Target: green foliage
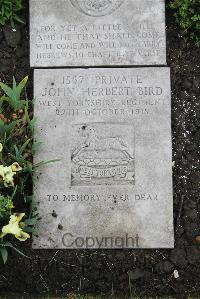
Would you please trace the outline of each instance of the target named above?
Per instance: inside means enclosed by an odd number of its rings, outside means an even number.
[[[7,262],[8,256],[8,248],[10,248],[17,252],[19,254],[26,258],[30,258],[24,254],[15,246],[10,242],[5,241],[1,241],[0,244],[0,255],[2,260],[4,264]]]
[[[0,195],[0,219],[4,219],[8,218],[11,213],[11,209],[15,208],[14,207],[13,203],[12,198],[3,196],[4,195]]]
[[[5,124],[3,120],[1,118],[0,120],[0,138],[4,138],[2,137],[7,136],[12,132],[13,129],[14,131],[15,126],[20,123],[20,120],[10,122],[9,124]]]
[[[196,45],[200,47],[200,4],[199,0],[173,0],[175,1],[171,1],[170,6],[172,8],[175,10],[175,15],[176,19],[180,26],[182,34],[186,39],[190,39],[194,41]]]
[[[23,241],[29,238],[37,221],[38,215],[32,211],[33,188],[34,180],[37,175],[38,168],[48,163],[57,161],[59,160],[43,161],[33,164],[33,155],[41,145],[41,142],[35,142],[33,137],[35,125],[37,120],[33,115],[32,102],[27,99],[25,91],[25,86],[29,77],[25,77],[18,85],[13,77],[13,83],[11,87],[0,81],[0,91],[5,92],[0,98],[0,186],[1,190],[0,195],[0,259],[4,263],[7,261],[9,250],[12,249],[23,255],[16,247],[13,242],[16,240]]]
[[[34,229],[34,227],[37,222],[38,214],[34,215],[32,215],[27,219],[25,220],[23,230],[28,233],[32,233]]]
[[[0,246],[0,253],[2,260],[4,264],[7,262],[8,256],[8,252],[5,246],[1,245]]]
[[[5,95],[0,98],[0,101],[2,107],[4,101],[8,101],[8,103],[13,110],[16,111],[25,107],[26,104],[27,106],[27,100],[20,100],[22,92],[28,80],[28,76],[26,76],[17,86],[15,78],[13,78],[13,84],[12,88],[7,85],[3,83],[0,83],[0,87],[1,87],[5,94]]]
[[[34,167],[33,162],[33,153],[37,148],[33,140],[33,134],[35,122],[32,111],[32,104],[26,97],[24,90],[28,77],[25,77],[18,85],[13,77],[13,82],[12,87],[10,87],[4,83],[0,82],[0,89],[5,93],[0,98],[0,150],[0,168],[2,172],[0,175],[1,176],[0,211],[0,235],[4,226],[8,226],[10,220],[10,216],[16,213],[24,212],[26,215],[24,221],[15,225],[24,232],[31,233],[37,220],[37,215],[33,215],[31,208],[32,200],[32,191]],[[12,229],[12,225],[10,225],[10,232],[6,235],[0,238],[0,254],[1,260],[5,263],[8,257],[9,248],[16,250],[18,253],[22,254],[16,247],[13,242],[17,237]],[[10,179],[13,180],[13,186],[12,184],[6,187],[5,182],[3,185],[3,171],[9,169],[11,173]],[[12,178],[11,166],[14,164],[19,166],[19,171],[15,171]]]
[[[28,77],[26,77],[17,85],[16,81],[13,77],[13,83],[12,87],[10,87],[4,83],[0,83],[0,87],[5,93],[0,99],[0,113],[0,142],[3,146],[2,161],[3,164],[10,165],[14,162],[16,162],[24,169],[18,174],[17,183],[17,187],[15,196],[19,196],[23,200],[28,194],[27,193],[30,188],[32,182],[33,172],[32,157],[33,135],[33,126],[30,127],[30,122],[32,122],[32,108],[31,103],[26,99],[22,99],[23,95],[23,90],[27,82]]]
[[[23,22],[19,16],[16,14],[23,8],[22,4],[22,0],[0,0],[0,25],[6,25],[4,24],[8,21],[10,21],[11,25],[14,27],[15,22],[18,22],[23,23]]]

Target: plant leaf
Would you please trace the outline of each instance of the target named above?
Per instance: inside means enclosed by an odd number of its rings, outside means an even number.
[[[23,253],[18,249],[14,246],[13,247],[12,243],[8,242],[2,242],[0,245],[1,246],[6,247],[10,247],[11,248],[24,257],[28,258],[29,259],[31,258],[29,257]]]
[[[25,86],[26,85],[28,80],[28,76],[26,76],[18,85],[16,88],[16,94],[19,100],[22,91]]]
[[[4,265],[7,261],[8,257],[8,252],[6,248],[0,245],[0,252]]]

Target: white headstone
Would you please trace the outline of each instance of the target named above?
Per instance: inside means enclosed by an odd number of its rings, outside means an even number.
[[[173,248],[173,215],[171,141],[171,117],[170,72],[169,68],[162,67],[150,68],[80,69],[47,69],[35,70],[34,77],[35,115],[38,119],[35,140],[43,142],[43,146],[36,156],[35,161],[59,159],[57,162],[45,165],[39,170],[40,174],[35,187],[36,206],[41,217],[38,223],[32,248]]]
[[[165,0],[56,0],[30,0],[30,62],[32,67],[96,66],[117,65],[166,65],[166,60],[165,12]]]

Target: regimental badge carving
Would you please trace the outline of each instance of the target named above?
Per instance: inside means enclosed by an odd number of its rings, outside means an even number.
[[[74,7],[76,7],[80,11],[86,15],[98,17],[110,14],[120,7],[124,0],[70,0]]]
[[[71,186],[108,185],[135,185],[135,158],[134,145],[135,141],[134,134],[134,125],[118,123],[85,123],[83,124],[73,124],[71,128],[72,135],[71,138]]]

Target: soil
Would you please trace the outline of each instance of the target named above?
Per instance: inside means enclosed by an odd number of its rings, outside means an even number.
[[[107,298],[118,293],[125,294],[130,294],[130,286],[133,294],[141,297],[150,296],[172,295],[177,298],[185,298],[186,294],[200,292],[200,247],[195,241],[196,236],[200,235],[200,191],[200,100],[200,49],[185,42],[179,33],[171,10],[167,10],[167,42],[168,64],[171,68],[172,98],[173,159],[174,163],[173,172],[174,198],[175,249],[170,250],[56,250],[31,250],[31,241],[17,244],[18,248],[31,258],[27,259],[12,251],[6,265],[0,267],[0,292],[19,292],[41,294],[49,292],[56,294],[73,292],[78,293],[84,293],[103,294]],[[24,12],[26,23],[16,27],[15,33],[7,26],[0,29],[0,81],[11,83],[13,75],[19,81],[28,73],[30,78],[27,90],[28,97],[32,98],[33,85],[32,76],[33,71],[29,66],[29,39],[28,16],[28,3]],[[174,270],[178,271],[179,277],[175,278],[173,274]]]

